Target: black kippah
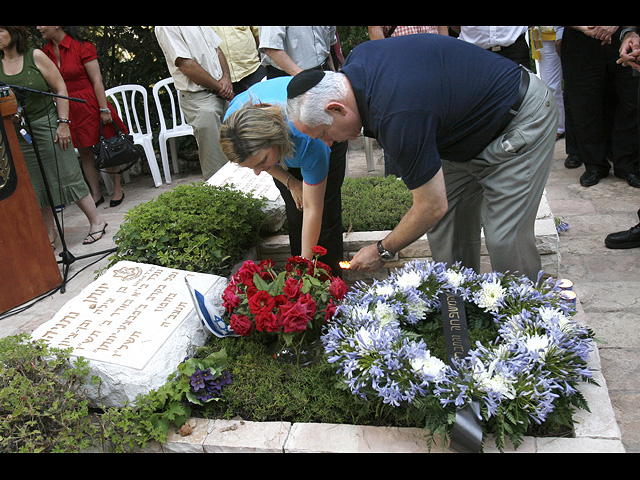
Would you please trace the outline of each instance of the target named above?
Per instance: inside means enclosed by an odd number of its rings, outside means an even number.
[[[322,70],[315,69],[313,70],[306,70],[296,75],[289,83],[287,88],[288,98],[291,99],[303,94],[315,86],[323,79],[325,74]]]

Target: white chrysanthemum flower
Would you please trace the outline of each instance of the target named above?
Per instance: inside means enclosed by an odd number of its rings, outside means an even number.
[[[449,269],[445,272],[445,277],[448,283],[455,288],[460,287],[465,280],[465,276],[460,272]]]
[[[558,308],[545,306],[539,309],[539,314],[541,319],[547,323],[553,322],[551,320],[557,319],[559,327],[561,331],[566,332],[570,331],[574,327],[570,320],[570,317],[568,316]]]
[[[407,271],[400,275],[397,279],[396,283],[399,288],[404,289],[416,288],[420,286],[422,282],[422,277],[418,272],[414,271]]]
[[[476,380],[479,384],[481,389],[488,393],[494,392],[505,398],[511,399],[515,398],[515,390],[512,382],[502,375],[496,374],[492,376],[485,372],[476,372],[475,376]]]
[[[432,379],[438,379],[446,367],[446,364],[438,358],[431,356],[429,352],[425,352],[423,356],[413,358],[410,363],[412,368],[417,372],[422,373]]]
[[[397,317],[395,313],[389,304],[379,301],[376,304],[374,312],[375,317],[378,321],[381,327],[383,327],[393,322],[397,321]]]
[[[499,344],[493,349],[493,353],[496,359],[496,361],[501,360],[506,360],[511,354],[511,352],[508,344]]]
[[[388,284],[384,285],[380,285],[376,286],[375,290],[375,294],[378,296],[387,297],[387,298],[391,297],[395,294],[395,290],[393,286],[394,285]]]
[[[361,327],[358,331],[356,335],[357,342],[360,349],[365,350],[369,350],[373,345],[373,339],[371,333],[365,327]]]
[[[544,354],[548,349],[550,345],[550,340],[548,337],[540,335],[531,335],[527,337],[525,344],[528,350],[539,353]]]
[[[351,314],[351,318],[353,319],[357,319],[365,317],[369,313],[367,308],[364,306],[357,305],[352,309]]]
[[[428,312],[429,314],[432,310],[424,300],[420,299],[415,302],[407,305],[407,310],[409,314],[413,314],[418,319],[424,319],[424,318]]]
[[[486,311],[497,311],[501,301],[504,297],[506,291],[497,280],[490,282],[484,282],[478,296],[478,306]]]

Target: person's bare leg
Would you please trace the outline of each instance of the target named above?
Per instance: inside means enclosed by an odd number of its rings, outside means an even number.
[[[86,196],[76,202],[76,203],[81,210],[87,217],[90,223],[89,234],[85,240],[84,244],[91,244],[103,237],[107,224],[106,220],[99,214],[96,207],[91,194],[87,194]]]
[[[99,201],[102,196],[100,192],[100,172],[94,167],[94,155],[92,149],[89,147],[77,148],[80,155],[82,169],[93,199],[94,203]]]
[[[57,237],[57,234],[52,208],[48,206],[46,207],[41,207],[41,212],[48,235],[51,244],[54,245],[55,241]]]

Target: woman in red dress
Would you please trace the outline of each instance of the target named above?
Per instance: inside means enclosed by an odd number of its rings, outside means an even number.
[[[99,142],[101,122],[103,126],[103,135],[107,138],[114,136],[115,132],[112,122],[116,123],[121,130],[126,133],[127,129],[113,107],[107,100],[98,62],[95,45],[81,39],[75,26],[38,26],[37,29],[48,42],[42,50],[47,54],[59,69],[65,81],[70,98],[85,99],[86,103],[70,101],[70,125],[73,143],[80,155],[84,174],[97,207],[104,201],[99,185],[100,175],[94,164],[94,155],[91,147]],[[120,174],[112,174],[114,190],[110,203],[112,207],[119,205],[124,200],[124,193],[121,186]]]

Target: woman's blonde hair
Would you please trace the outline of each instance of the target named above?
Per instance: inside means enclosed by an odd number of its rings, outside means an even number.
[[[294,154],[294,145],[291,137],[289,125],[285,118],[282,108],[272,105],[247,103],[227,118],[221,127],[220,134],[220,144],[223,152],[229,161],[233,163],[241,164],[249,158],[254,156],[262,149],[276,146],[280,162],[287,158],[292,158]]]

